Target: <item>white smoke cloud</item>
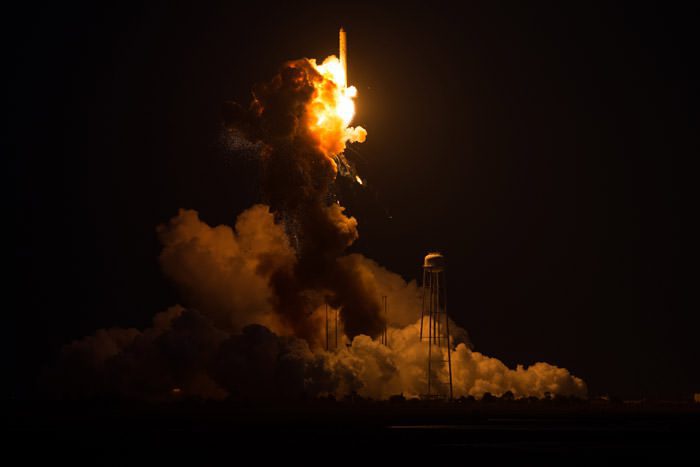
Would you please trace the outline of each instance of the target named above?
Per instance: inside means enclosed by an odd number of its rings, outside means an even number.
[[[49,376],[61,395],[74,395],[109,393],[144,398],[168,397],[174,387],[189,395],[220,399],[230,395],[253,398],[333,395],[340,397],[353,393],[381,400],[400,393],[412,398],[427,393],[427,345],[419,339],[421,292],[415,281],[408,282],[359,253],[338,258],[357,274],[368,291],[390,297],[388,324],[389,347],[363,334],[348,340],[340,322],[338,347],[325,351],[324,305],[307,317],[318,336],[310,341],[295,335],[294,327],[285,323],[283,310],[278,310],[269,282],[275,271],[293,267],[297,259],[286,234],[265,205],[255,205],[238,216],[234,229],[227,226],[212,227],[201,221],[195,211],[182,210],[167,224],[157,228],[164,247],[160,259],[164,271],[181,289],[188,309],[176,306],[154,316],[153,326],[145,330],[107,329],[63,347],[59,364]],[[471,350],[465,331],[451,322],[452,338],[451,353],[454,397],[500,395],[510,391],[517,397],[542,397],[546,394],[586,396],[586,384],[567,370],[544,362],[509,369],[501,361]],[[447,382],[446,353],[433,368],[440,380]],[[335,332],[332,312],[331,335]]]
[[[164,273],[178,285],[188,305],[202,311],[220,327],[239,331],[248,324],[261,324],[282,335],[288,331],[275,315],[272,304],[272,292],[269,285],[270,273],[278,268],[291,267],[295,261],[295,252],[291,247],[283,228],[275,223],[272,215],[266,206],[256,205],[241,213],[236,222],[235,229],[222,225],[212,228],[200,220],[196,211],[182,210],[166,225],[158,226],[158,234],[164,247],[159,259]]]
[[[362,382],[362,386],[356,390],[362,396],[382,399],[401,392],[408,397],[417,397],[427,392],[427,377],[426,370],[428,358],[427,344],[419,339],[419,320],[402,328],[389,328],[390,348],[366,336],[358,336],[352,341],[352,345],[324,356],[335,371],[352,372],[354,379]],[[526,368],[520,365],[515,370],[507,368],[501,361],[471,350],[463,343],[459,343],[451,352],[454,397],[469,396],[480,397],[487,392],[499,396],[510,391],[517,397],[544,397],[546,393],[561,395],[585,396],[587,391],[585,383],[565,369],[541,362]],[[446,384],[448,380],[447,363],[438,363],[436,373],[439,380]],[[446,349],[437,360],[447,360]]]

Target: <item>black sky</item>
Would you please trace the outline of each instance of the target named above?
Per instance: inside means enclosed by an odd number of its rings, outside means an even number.
[[[177,292],[158,271],[156,228],[183,207],[196,209],[208,224],[233,223],[237,214],[259,199],[255,161],[229,155],[219,142],[221,102],[229,99],[247,104],[253,83],[268,79],[284,60],[335,54],[339,25],[348,30],[349,80],[360,90],[355,122],[368,129],[368,142],[358,146],[361,173],[368,181],[368,190],[341,187],[349,212],[358,218],[361,238],[353,248],[408,279],[418,278],[422,256],[428,249],[439,248],[448,256],[451,315],[469,331],[477,349],[510,365],[543,361],[563,366],[587,381],[592,394],[610,393],[628,397],[684,397],[700,391],[696,343],[698,319],[680,293],[681,224],[693,212],[680,209],[679,173],[682,161],[697,153],[697,111],[690,106],[692,37],[691,13],[651,4],[540,3],[531,5],[485,2],[449,7],[435,3],[383,6],[351,2],[282,6],[267,2],[174,6],[164,2],[143,6],[37,6],[7,13],[4,43],[8,44],[9,142],[15,261],[12,304],[4,311],[12,316],[11,348],[14,398],[32,394],[40,367],[51,362],[60,346],[104,326],[147,326],[153,314],[179,301]]]

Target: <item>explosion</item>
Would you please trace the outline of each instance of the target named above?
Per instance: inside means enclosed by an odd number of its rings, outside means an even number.
[[[152,327],[142,331],[134,329],[107,329],[63,347],[59,363],[49,375],[51,386],[61,395],[109,394],[158,400],[172,396],[175,387],[182,394],[218,399],[228,397],[267,398],[357,394],[378,399],[401,393],[415,397],[425,392],[427,348],[418,339],[422,299],[419,287],[358,254],[346,254],[346,249],[358,238],[357,219],[347,216],[331,190],[338,174],[364,184],[343,153],[349,143],[364,141],[367,133],[361,126],[351,127],[357,89],[347,85],[345,34],[341,29],[340,57],[330,56],[319,65],[313,58],[286,62],[271,80],[254,86],[249,107],[230,102],[224,106],[224,135],[232,152],[252,152],[260,159],[263,202],[240,214],[234,226],[211,227],[199,219],[197,212],[184,210],[157,230],[163,247],[160,259],[162,270],[180,288],[185,307],[178,305],[155,316]],[[586,395],[585,383],[564,369],[543,362],[513,371],[497,360],[472,351],[464,331],[451,322],[452,339],[445,351],[452,354],[455,396],[512,393],[516,396]],[[323,318],[325,306],[338,312],[339,345],[326,351]],[[392,313],[385,317],[381,305],[381,296],[391,296]],[[385,332],[392,346],[388,347],[377,338]]]
[[[356,127],[349,127],[355,113],[355,105],[354,100],[357,95],[357,89],[353,86],[346,87],[346,73],[339,59],[333,55],[324,60],[321,65],[317,65],[314,59],[309,60],[310,63],[319,74],[321,78],[313,80],[315,91],[308,108],[310,119],[310,132],[318,138],[319,149],[333,161],[333,157],[344,151],[346,143],[359,142],[364,142],[367,134],[366,130],[360,126]]]
[[[362,126],[348,127],[355,115],[355,105],[354,100],[357,96],[357,89],[353,86],[348,86],[347,74],[346,37],[345,31],[341,28],[339,34],[339,58],[333,55],[326,58],[321,65],[317,65],[315,58],[308,60],[323,79],[316,80],[314,85],[316,90],[314,94],[308,110],[311,116],[310,131],[318,137],[320,150],[328,157],[334,158],[333,163],[340,160],[345,162],[345,158],[338,159],[345,149],[346,142],[364,142],[367,132]]]
[[[361,127],[350,127],[354,112],[354,99],[357,94],[356,88],[347,85],[344,32],[341,31],[340,58],[331,55],[319,65],[315,59],[301,59],[287,62],[269,82],[256,85],[253,89],[251,104],[245,109],[236,103],[228,103],[225,108],[225,132],[233,149],[257,147],[262,169],[261,186],[265,203],[273,214],[276,222],[283,226],[295,254],[295,263],[271,269],[270,285],[274,291],[273,303],[280,320],[294,330],[294,334],[305,339],[313,346],[320,342],[320,323],[309,317],[321,306],[327,304],[340,310],[340,318],[347,334],[351,337],[361,334],[377,336],[384,327],[374,284],[363,279],[354,262],[343,256],[344,251],[358,238],[356,218],[345,216],[344,209],[334,199],[332,188],[338,173],[362,184],[352,165],[343,153],[348,143],[365,141],[366,131]]]

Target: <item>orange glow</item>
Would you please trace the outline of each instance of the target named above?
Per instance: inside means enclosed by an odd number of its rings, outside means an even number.
[[[330,55],[320,65],[313,59],[308,60],[321,77],[313,80],[315,91],[311,101],[307,107],[309,131],[317,139],[319,148],[337,170],[336,163],[331,159],[344,151],[347,143],[352,142],[363,142],[367,134],[366,130],[360,126],[354,127],[349,126],[355,114],[355,104],[354,100],[357,95],[357,89],[353,86],[346,86],[346,72],[339,59],[334,55]]]

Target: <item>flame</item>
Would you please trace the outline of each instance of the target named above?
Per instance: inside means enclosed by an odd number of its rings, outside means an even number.
[[[340,61],[334,54],[324,60],[320,65],[313,59],[308,60],[320,76],[313,80],[315,90],[307,109],[309,117],[308,122],[309,132],[318,140],[318,147],[331,162],[336,171],[338,167],[332,157],[344,152],[347,142],[364,142],[367,134],[366,130],[360,126],[354,127],[349,126],[355,114],[355,99],[357,95],[357,89],[353,86],[347,86],[346,72]]]
[[[358,184],[363,185],[364,183],[361,178],[357,175],[356,174],[355,178]]]

